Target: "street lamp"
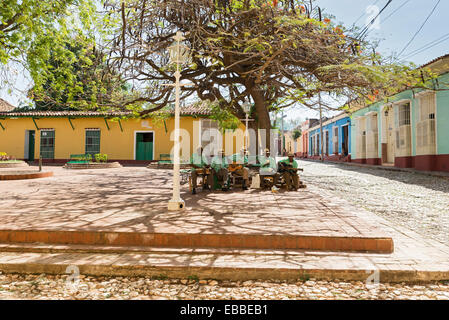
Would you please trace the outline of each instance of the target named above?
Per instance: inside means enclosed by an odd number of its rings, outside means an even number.
[[[251,109],[251,104],[247,101],[242,105],[243,111],[244,111],[246,115],[246,120],[245,118],[246,123],[245,132],[245,150],[248,150],[248,143],[249,145],[248,138],[248,128],[249,116]]]
[[[174,86],[176,90],[175,113],[175,125],[174,148],[173,184],[173,196],[168,205],[168,210],[173,211],[181,210],[185,208],[185,204],[180,195],[180,122],[180,88],[182,85],[180,82],[181,75],[180,66],[187,61],[189,53],[189,48],[181,43],[185,38],[179,30],[173,38],[176,43],[172,46],[169,47],[170,61],[176,64],[176,71],[174,74],[176,80],[175,84],[169,84],[170,86]]]

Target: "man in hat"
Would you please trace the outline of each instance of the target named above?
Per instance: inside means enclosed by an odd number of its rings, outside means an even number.
[[[274,187],[278,182],[279,174],[277,173],[277,169],[276,162],[274,158],[270,156],[270,152],[269,148],[264,150],[264,155],[258,157],[260,165],[260,168],[259,173],[261,177],[261,180],[264,181],[263,177],[268,176],[273,177],[273,183]]]
[[[203,154],[203,148],[199,146],[197,153],[194,153],[191,158],[191,162],[192,168],[191,172],[192,184],[192,194],[196,194],[197,182],[198,176],[202,176],[203,180],[203,190],[210,190],[213,183],[213,177],[210,169],[206,158]]]
[[[287,186],[287,190],[298,190],[299,186],[299,177],[297,172],[298,168],[297,162],[294,159],[294,154],[289,152],[288,157],[289,158],[279,161],[278,166],[278,170],[279,172],[283,177],[285,181]]]
[[[232,169],[231,173],[236,176],[240,177],[243,179],[242,188],[243,190],[247,190],[249,185],[249,170],[246,166],[248,165],[248,161],[247,152],[244,148],[242,148],[239,153],[230,156],[229,163],[231,163],[233,168]]]
[[[227,157],[225,157],[225,153],[223,149],[222,149],[217,156],[213,157],[211,161],[212,174],[217,177],[218,182],[221,186],[223,192],[228,190],[228,168],[229,166]]]

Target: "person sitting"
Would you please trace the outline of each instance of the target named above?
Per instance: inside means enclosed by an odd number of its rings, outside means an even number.
[[[191,171],[192,185],[192,194],[196,194],[197,182],[198,176],[201,175],[203,180],[202,179],[203,190],[210,190],[213,183],[213,177],[206,158],[203,154],[203,147],[198,148],[198,152],[193,154],[190,162],[193,167]]]
[[[242,148],[240,152],[231,156],[230,155],[229,163],[231,164],[228,170],[232,172],[230,173],[235,176],[240,177],[243,179],[242,188],[243,190],[247,190],[249,185],[249,170],[246,166],[248,165],[248,161],[247,152],[246,150]]]
[[[268,176],[273,178],[273,185],[274,187],[277,183],[279,178],[279,174],[277,173],[277,169],[276,162],[274,158],[270,156],[270,151],[269,149],[265,149],[264,155],[258,157],[260,165],[260,168],[259,173],[261,177],[262,184],[265,185],[264,180],[265,182],[264,177]]]
[[[278,166],[278,171],[283,177],[287,186],[287,190],[293,190],[297,191],[299,187],[299,177],[297,172],[298,168],[298,166],[295,160],[294,159],[294,154],[289,152],[288,157],[289,158],[279,161]]]
[[[218,182],[220,185],[222,189],[222,191],[227,191],[228,189],[228,160],[225,156],[224,150],[220,150],[219,154],[216,156],[212,158],[211,163],[212,172],[213,176],[217,177]]]

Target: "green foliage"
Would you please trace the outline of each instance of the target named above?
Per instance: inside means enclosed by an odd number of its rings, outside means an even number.
[[[219,128],[223,131],[230,129],[231,130],[236,130],[240,124],[240,120],[227,109],[220,107],[219,103],[217,102],[212,103],[208,102],[212,113],[210,117],[212,119],[218,122],[218,124]]]
[[[53,1],[31,0],[2,0],[0,8],[0,64],[6,64],[10,58],[19,57],[29,46],[36,38],[45,34],[56,34],[56,32],[63,35],[67,33],[67,28],[68,18],[73,15],[75,19],[74,13],[78,13],[76,19],[82,23],[86,23],[90,22],[94,7],[93,0],[63,0]],[[59,40],[55,37],[53,44]],[[45,56],[43,49],[40,53]]]
[[[192,280],[197,282],[199,281],[199,277],[196,275],[190,275],[186,278],[189,280]]]
[[[155,127],[160,128],[166,125],[166,121],[172,117],[174,108],[173,106],[166,106],[158,111],[150,113],[147,117],[152,120],[152,123]]]
[[[16,162],[15,158],[11,156],[10,156],[5,152],[0,152],[0,161],[5,162]]]
[[[302,135],[302,133],[300,129],[295,129],[293,132],[293,136],[292,134],[293,140],[295,140],[299,139]]]
[[[95,158],[96,162],[101,163],[106,163],[108,160],[108,156],[107,154],[103,154],[99,153],[100,154],[95,154]]]
[[[68,36],[47,50],[47,61],[43,60],[39,52],[53,39],[53,35],[47,35],[40,37],[34,41],[28,53],[28,64],[36,66],[31,72],[35,85],[29,93],[35,102],[37,110],[62,110],[93,109],[98,110],[107,105],[112,105],[117,97],[126,91],[126,84],[120,80],[119,76],[111,72],[107,67],[104,53],[96,49],[94,40],[81,34],[74,36]]]

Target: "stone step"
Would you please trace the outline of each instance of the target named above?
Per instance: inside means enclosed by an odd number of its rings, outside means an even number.
[[[0,230],[0,243],[31,243],[89,245],[120,246],[138,246],[180,248],[229,248],[252,249],[283,249],[335,251],[385,253],[393,253],[393,242],[392,238],[370,237],[352,237],[297,235],[267,234],[246,234],[226,233],[218,234],[196,233],[153,233],[90,231],[26,230]]]
[[[253,280],[306,280],[312,278],[319,280],[366,281],[377,270],[380,282],[419,282],[440,281],[449,279],[449,271],[420,271],[415,269],[413,265],[391,264],[382,267],[374,262],[373,254],[341,254],[306,251],[285,252],[250,250],[196,249],[187,248],[172,250],[157,248],[134,247],[127,250],[123,248],[56,246],[44,248],[40,245],[13,244],[0,246],[0,272],[6,273],[59,274],[66,274],[69,266],[78,268],[80,275],[95,276],[136,276],[160,278],[190,278],[240,281]]]
[[[304,250],[260,249],[217,248],[169,248],[159,247],[137,246],[111,246],[89,245],[60,245],[37,243],[0,243],[0,252],[33,253],[88,253],[111,254],[133,253],[154,254],[185,254],[196,255],[200,254],[241,255],[300,255],[304,254]]]

